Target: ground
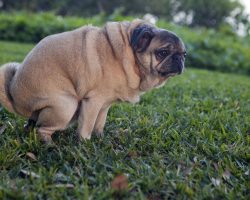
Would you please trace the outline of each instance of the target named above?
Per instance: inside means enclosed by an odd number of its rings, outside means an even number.
[[[55,144],[50,146],[42,144],[37,140],[35,131],[28,134],[23,132],[24,119],[8,112],[1,107],[0,112],[0,199],[64,199],[184,199],[250,199],[250,177],[249,173],[250,149],[250,77],[244,76],[199,70],[187,67],[183,75],[171,79],[164,87],[152,91],[144,95],[139,103],[135,105],[127,104],[116,104],[110,109],[103,139],[95,137],[88,141],[78,142],[76,135],[76,127],[74,126],[63,132],[57,132],[54,136]],[[4,42],[0,42],[0,63],[2,64],[8,61],[21,61],[33,45]],[[121,178],[124,190],[119,190],[119,183],[111,181]]]

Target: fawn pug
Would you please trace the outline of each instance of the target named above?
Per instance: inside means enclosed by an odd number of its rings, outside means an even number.
[[[78,132],[81,138],[90,138],[92,132],[99,134],[103,134],[103,130],[109,108],[112,103],[117,101],[138,102],[141,94],[151,89],[161,85],[170,77],[183,72],[185,56],[186,51],[182,40],[172,32],[158,28],[147,22],[138,19],[131,22],[109,22],[102,28],[91,26],[84,26],[75,30],[49,36],[40,41],[27,56],[22,63],[7,63],[0,68],[0,103],[10,111],[29,118],[28,125],[35,124],[38,128],[38,133],[41,139],[46,142],[51,141],[51,135],[57,130],[64,130],[73,120],[78,120]]]

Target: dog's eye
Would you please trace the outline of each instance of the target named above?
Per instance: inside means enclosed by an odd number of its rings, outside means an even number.
[[[156,56],[161,59],[163,59],[169,55],[169,52],[166,50],[159,50],[161,51],[157,51]]]

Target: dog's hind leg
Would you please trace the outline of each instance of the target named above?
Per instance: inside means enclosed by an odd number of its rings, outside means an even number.
[[[74,97],[68,96],[63,96],[54,100],[50,100],[50,102],[55,102],[52,104],[48,104],[48,106],[44,108],[39,112],[38,119],[36,124],[38,127],[38,133],[39,137],[43,142],[48,143],[52,142],[52,138],[51,137],[54,132],[58,130],[62,130],[66,128],[69,124],[77,109],[78,105],[78,101]]]
[[[25,132],[29,132],[33,130],[36,124],[38,118],[39,112],[40,111],[36,111],[32,113],[32,114],[25,125],[24,126],[24,130]]]

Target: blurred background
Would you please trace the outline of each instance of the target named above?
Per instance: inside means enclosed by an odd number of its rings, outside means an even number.
[[[143,18],[148,20],[160,27],[168,29],[175,32],[183,39],[188,51],[187,66],[234,73],[245,74],[250,75],[250,0],[133,0],[129,1],[125,0],[62,0],[58,1],[42,0],[0,0],[0,40],[14,41],[30,43],[36,43],[44,37],[51,34],[74,29],[83,25],[90,24],[101,26],[107,21],[114,21],[131,20],[134,18]]]
[[[53,0],[0,0],[0,64],[13,61],[21,62],[35,44],[48,35],[74,29],[87,24],[102,26],[108,21],[132,20],[136,18],[145,18],[160,27],[173,31],[182,38],[187,48],[186,67],[185,73],[172,79],[163,88],[146,93],[139,103],[133,106],[123,103],[111,107],[105,129],[105,136],[101,139],[95,136],[91,141],[78,142],[75,126],[65,131],[56,133],[52,145],[44,145],[39,142],[35,130],[28,133],[23,131],[24,119],[8,112],[0,106],[0,199],[146,199],[150,200],[173,199],[250,199],[250,172],[249,168],[250,158],[250,21],[250,0]]]

